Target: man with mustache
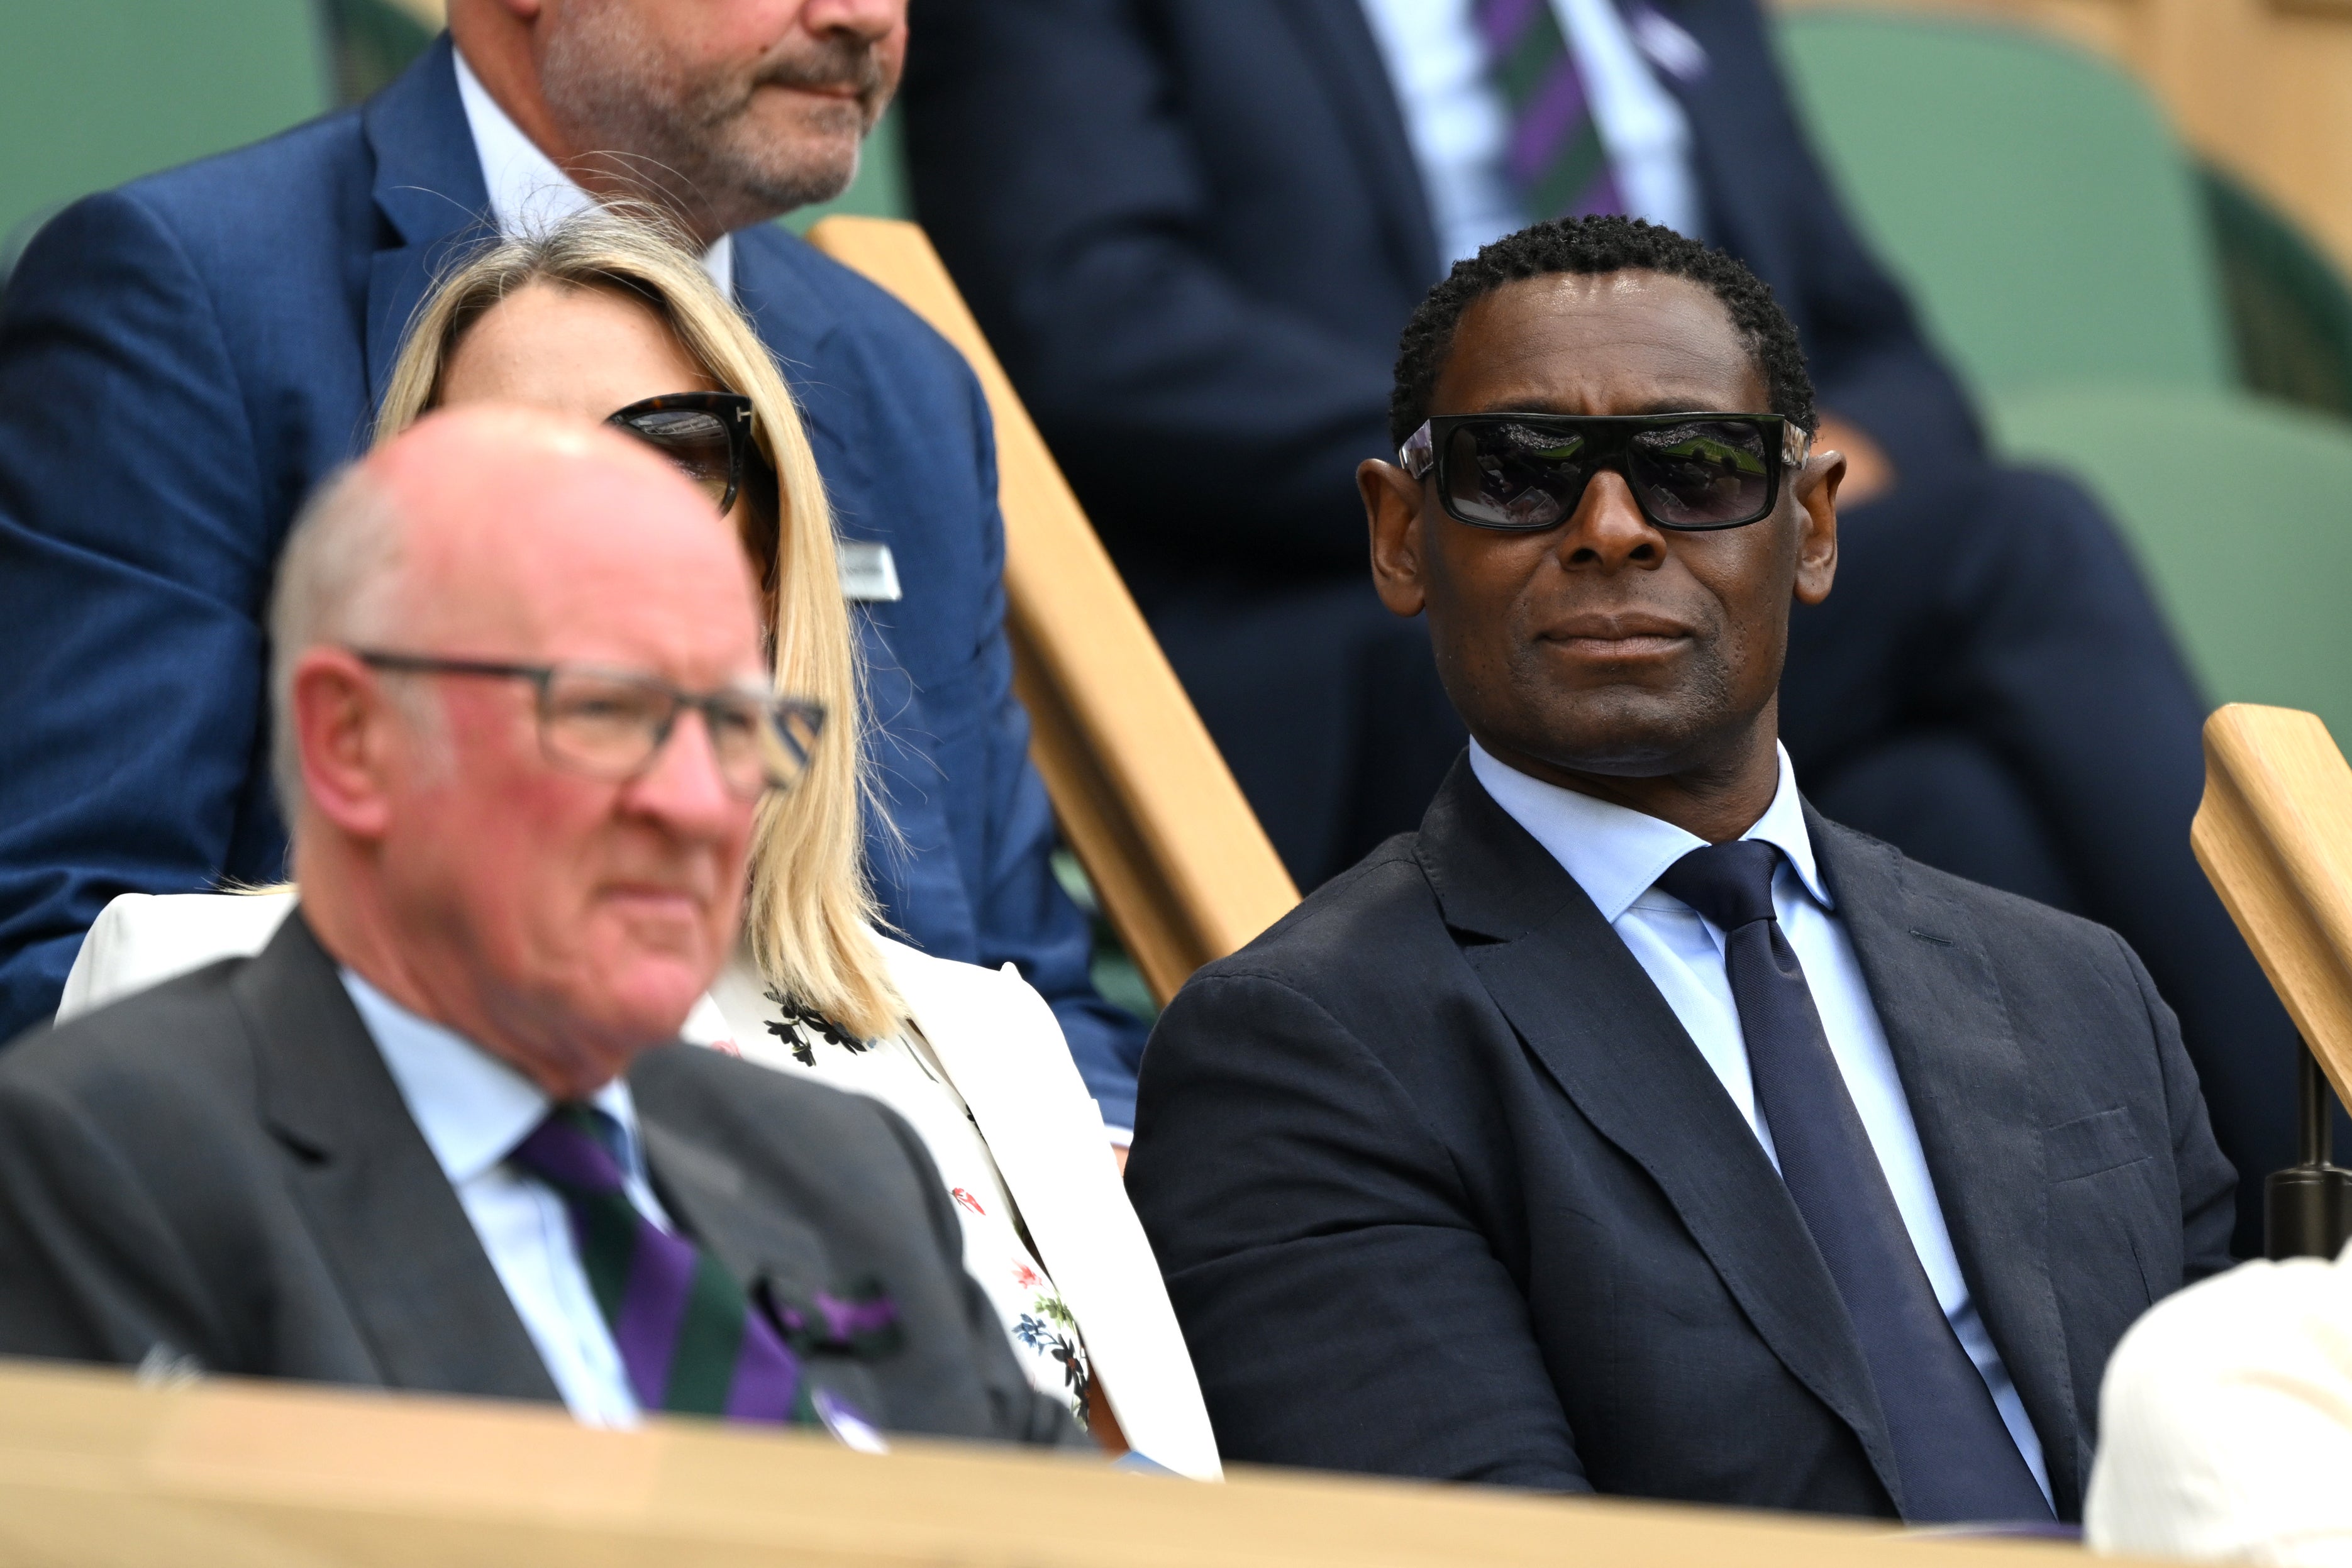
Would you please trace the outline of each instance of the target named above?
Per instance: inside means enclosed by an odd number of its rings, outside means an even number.
[[[660,1412],[825,1426],[858,1443],[878,1427],[1040,1443],[1083,1440],[1056,1402],[1031,1391],[981,1290],[964,1271],[955,1211],[912,1130],[877,1104],[675,1040],[734,943],[755,812],[799,772],[810,715],[786,712],[763,669],[758,594],[735,538],[697,488],[625,436],[520,410],[479,408],[431,416],[327,487],[295,528],[270,612],[275,779],[294,833],[300,905],[258,957],[226,960],[17,1042],[0,1064],[0,1353],[553,1402],[600,1426]]]
[[[934,955],[1019,969],[1049,998],[1111,1128],[1128,1126],[1141,1029],[1092,989],[1087,923],[1051,874],[1054,820],[1026,754],[1027,719],[1011,693],[992,434],[977,383],[953,350],[897,302],[767,220],[843,190],[898,77],[906,42],[905,0],[451,0],[449,33],[375,99],[263,143],[83,201],[52,221],[27,249],[0,303],[0,664],[26,674],[0,690],[0,1039],[50,1013],[84,929],[115,894],[186,892],[281,876],[286,837],[267,788],[260,612],[278,546],[303,496],[361,447],[404,327],[438,269],[492,229],[509,232],[604,196],[650,199],[676,220],[762,334],[799,397],[843,538],[872,677],[877,776],[890,821],[876,823],[869,861],[888,921]]]
[[[1925,867],[1812,811],[1777,739],[1778,693],[1791,609],[1832,591],[1843,455],[1812,444],[1818,413],[1794,331],[1767,289],[1736,260],[1653,225],[1612,217],[1544,223],[1497,243],[1430,294],[1405,331],[1391,418],[1399,460],[1361,465],[1376,587],[1391,612],[1426,615],[1442,679],[1472,738],[1420,826],[1340,875],[1248,948],[1198,973],[1161,1017],[1147,1056],[1129,1186],[1161,1262],[1227,1458],[1926,1521],[2078,1519],[2105,1356],[2148,1302],[2228,1263],[2231,1184],[2171,1014],[2123,941],[2089,923]]]

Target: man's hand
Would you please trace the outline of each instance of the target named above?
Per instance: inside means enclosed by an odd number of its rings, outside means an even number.
[[[1823,410],[1813,444],[1814,451],[1835,450],[1847,458],[1846,474],[1837,494],[1842,506],[1860,506],[1893,491],[1898,477],[1895,465],[1882,448],[1857,426]]]

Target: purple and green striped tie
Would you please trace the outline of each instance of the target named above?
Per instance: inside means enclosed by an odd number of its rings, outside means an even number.
[[[591,1290],[611,1331],[639,1406],[646,1411],[699,1415],[744,1421],[812,1423],[818,1419],[797,1355],[739,1284],[708,1252],[651,1222],[628,1200],[622,1168],[596,1128],[603,1113],[578,1104],[555,1108],[509,1156],[514,1165],[545,1181],[566,1203]]]
[[[1578,217],[1623,213],[1624,206],[1577,61],[1548,0],[1475,0],[1476,16],[1495,83],[1507,103],[1511,123],[1505,164],[1530,218]]]

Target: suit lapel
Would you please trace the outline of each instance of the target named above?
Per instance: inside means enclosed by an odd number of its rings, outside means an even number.
[[[751,1191],[742,1168],[713,1152],[668,1092],[666,1074],[641,1071],[645,1064],[673,1051],[696,1051],[701,1047],[682,1044],[646,1053],[630,1075],[649,1171],[657,1197],[686,1236],[710,1253],[754,1298],[773,1304],[811,1301],[821,1291],[854,1287],[860,1281],[840,1278],[824,1238],[772,1194]],[[821,1352],[803,1360],[803,1368],[812,1385],[828,1390],[854,1408],[887,1424],[889,1407],[869,1365],[855,1356]]]
[[[363,131],[376,162],[372,196],[382,224],[380,246],[371,258],[365,322],[370,407],[379,405],[405,329],[437,273],[469,246],[495,235],[481,170],[457,86],[452,43],[445,32],[399,78],[371,100],[363,112]]]
[[[447,1179],[417,1128],[339,977],[298,910],[236,982],[238,1000],[255,1040],[263,1117],[292,1154],[289,1187],[387,1386],[476,1396],[555,1401],[557,1392]]]
[[[2029,1066],[1969,911],[1926,890],[1896,851],[1825,821],[1807,807],[1806,821],[1824,882],[1852,942],[1896,1067],[1961,1269],[1976,1304],[2039,1434],[2061,1514],[2078,1503],[2084,1467],[2071,1437],[2079,1429],[2061,1318],[2050,1273],[2045,1205],[2046,1155]]]
[[[1443,277],[1444,268],[1422,176],[1387,68],[1359,0],[1277,0],[1277,9],[1285,16],[1364,165],[1365,188],[1379,204],[1391,262],[1417,294]]]
[[[819,256],[807,243],[779,225],[769,223],[740,231],[734,236],[736,291],[743,309],[753,320],[762,339],[789,371],[806,371],[839,324],[838,312],[812,287],[807,269],[835,265]]]
[[[1785,1188],[1745,1120],[1647,975],[1573,879],[1477,785],[1465,759],[1447,779],[1421,830],[1419,855],[1452,927],[1488,941],[1465,943],[1465,957],[1519,1036],[1590,1124],[1650,1175],[1765,1342],[1795,1376],[1854,1430],[1890,1497],[1902,1496],[1882,1414],[1843,1302]]]
[[[749,227],[734,235],[734,277],[737,299],[798,399],[830,499],[851,537],[871,537],[878,520],[855,516],[858,499],[877,494],[866,399],[873,386],[889,384],[886,375],[825,373],[818,368],[840,323],[838,314],[812,284],[810,269],[835,266],[791,233],[773,224]]]
[[[638,1113],[648,1167],[660,1201],[688,1236],[713,1254],[736,1278],[752,1285],[764,1281],[786,1297],[804,1301],[819,1291],[852,1283],[835,1280],[829,1253],[821,1237],[782,1205],[755,1200],[740,1168],[705,1148],[666,1092],[664,1077],[633,1069],[629,1082]],[[694,1051],[701,1048],[677,1044],[662,1051]]]
[[[1757,227],[1748,212],[1749,203],[1762,199],[1752,178],[1743,178],[1741,161],[1748,152],[1737,126],[1742,105],[1733,101],[1738,74],[1713,68],[1712,60],[1722,46],[1706,28],[1706,7],[1675,7],[1660,11],[1699,40],[1711,62],[1696,78],[1686,78],[1645,58],[1657,83],[1680,105],[1691,131],[1690,150],[1696,185],[1701,197],[1701,225],[1707,239],[1717,244],[1753,234]]]

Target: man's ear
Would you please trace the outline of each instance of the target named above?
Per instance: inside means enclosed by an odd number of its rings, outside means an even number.
[[[299,658],[292,675],[291,716],[309,808],[354,838],[374,838],[385,831],[390,821],[389,769],[398,716],[374,673],[347,650],[320,645]]]
[[[1795,601],[1805,605],[1821,604],[1830,594],[1837,561],[1836,496],[1848,466],[1844,455],[1834,451],[1822,451],[1810,455],[1794,477],[1791,487],[1799,513],[1798,557],[1794,588]]]
[[[1393,614],[1408,618],[1422,613],[1426,597],[1423,575],[1423,485],[1400,466],[1376,458],[1360,463],[1356,478],[1367,511],[1372,573],[1379,597]]]

